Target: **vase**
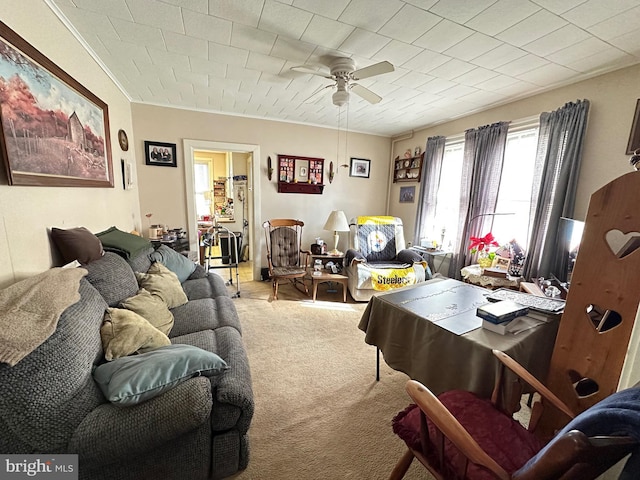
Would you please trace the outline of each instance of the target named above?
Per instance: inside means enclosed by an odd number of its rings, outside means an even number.
[[[478,253],[478,260],[477,258],[478,263],[481,268],[490,268],[493,262],[493,259],[489,257],[489,253],[484,251],[482,251]]]

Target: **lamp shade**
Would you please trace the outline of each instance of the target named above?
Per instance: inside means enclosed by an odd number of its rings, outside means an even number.
[[[323,229],[325,230],[337,232],[338,231],[349,231],[349,227],[347,219],[343,211],[336,210],[332,211],[325,224]]]

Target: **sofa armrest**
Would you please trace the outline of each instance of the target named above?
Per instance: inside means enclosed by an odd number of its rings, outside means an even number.
[[[210,381],[205,377],[198,377],[189,380],[158,396],[147,401],[131,407],[118,407],[110,403],[102,404],[85,417],[74,433],[68,445],[68,452],[79,454],[84,460],[100,464],[112,462],[114,458],[132,457],[153,449],[200,426],[210,418],[213,403]]]
[[[417,252],[413,250],[409,249],[403,249],[398,252],[396,259],[401,262],[404,263],[412,264],[416,262],[421,262],[424,260],[421,255]]]
[[[195,269],[188,278],[187,280],[197,279],[206,277],[207,273],[203,266],[196,264],[196,268]]]
[[[354,263],[361,263],[366,261],[366,259],[362,253],[356,250],[352,249],[348,249],[345,255],[345,265],[350,266]]]

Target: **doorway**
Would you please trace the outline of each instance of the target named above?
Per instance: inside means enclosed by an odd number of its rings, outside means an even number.
[[[239,212],[241,230],[248,239],[243,239],[243,244],[248,246],[245,255],[251,263],[253,280],[260,280],[260,262],[255,259],[259,257],[259,241],[256,237],[256,226],[259,226],[260,219],[259,202],[260,197],[259,186],[259,161],[260,155],[259,146],[250,144],[241,144],[185,139],[183,143],[185,160],[185,182],[187,202],[187,223],[190,241],[190,250],[199,252],[198,237],[198,216],[196,206],[196,178],[195,169],[197,152],[225,152],[231,157],[237,155],[246,157],[246,185],[241,189],[235,189],[234,196],[241,192],[241,198],[233,200],[240,203],[243,210]],[[242,224],[245,219],[247,223],[246,230]],[[243,215],[245,207],[247,213]],[[233,181],[232,177],[229,181]]]

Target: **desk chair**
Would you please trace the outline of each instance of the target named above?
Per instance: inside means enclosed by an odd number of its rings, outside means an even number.
[[[292,284],[298,289],[309,295],[308,287],[304,282],[304,278],[307,274],[308,262],[310,251],[302,251],[301,246],[303,221],[288,219],[272,219],[262,223],[265,231],[269,275],[272,281],[273,291],[273,298],[277,299],[279,283],[283,280]]]
[[[594,479],[632,451],[637,457],[640,443],[640,388],[633,388],[617,392],[576,417],[559,399],[516,362],[504,353],[493,350],[501,363],[497,382],[491,399],[482,399],[469,392],[456,390],[446,392],[437,397],[425,386],[414,380],[407,381],[406,390],[415,403],[397,415],[393,421],[393,429],[407,444],[408,450],[395,467],[389,479],[402,479],[413,459],[417,458],[438,480],[468,479],[473,480],[507,479],[530,480],[572,479],[579,480]],[[547,445],[536,434],[538,416],[532,416],[528,430],[511,417],[515,408],[502,401],[501,389],[508,387],[505,377],[505,366],[533,388],[551,405],[571,420]]]

